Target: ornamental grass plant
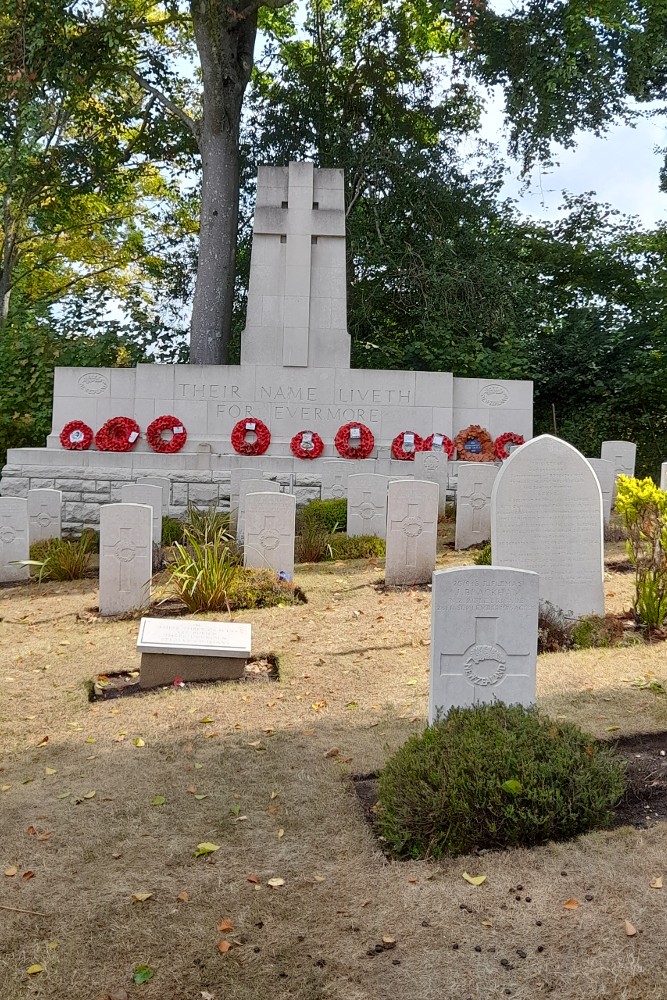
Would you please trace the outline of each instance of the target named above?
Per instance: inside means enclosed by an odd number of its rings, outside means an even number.
[[[25,562],[37,576],[40,583],[44,580],[61,582],[84,578],[89,568],[94,548],[90,533],[84,532],[78,540],[73,540],[58,538],[47,539],[33,544],[30,549],[30,559]]]
[[[391,856],[417,859],[459,855],[477,849],[493,849],[540,844],[550,840],[563,840],[608,824],[626,785],[624,764],[610,745],[594,739],[571,723],[555,722],[534,710],[498,703],[464,709],[452,709],[447,716],[410,738],[389,760],[380,776],[376,823]]]
[[[618,488],[616,507],[628,533],[626,545],[628,556],[635,569],[635,593],[633,608],[638,621],[649,628],[662,626],[667,618],[667,493],[659,489],[651,478],[641,480],[621,475],[617,480]]]
[[[230,597],[241,568],[236,554],[228,545],[226,536],[222,532],[204,540],[186,534],[185,543],[175,542],[172,548],[173,560],[168,564],[169,582],[168,589],[171,596],[179,598],[190,612],[219,611],[230,610]]]

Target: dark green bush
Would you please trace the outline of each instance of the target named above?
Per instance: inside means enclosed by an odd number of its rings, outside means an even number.
[[[347,500],[343,497],[324,500],[312,500],[299,510],[297,521],[297,534],[301,524],[315,525],[329,534],[335,531],[342,532],[346,531],[347,507]]]
[[[165,546],[170,546],[177,542],[182,543],[184,538],[184,526],[182,522],[169,516],[162,516],[162,544]]]
[[[334,560],[343,560],[360,558],[383,557],[386,551],[385,540],[374,536],[350,536],[337,532],[329,536],[328,544],[329,554],[327,558]]]
[[[488,543],[475,553],[473,560],[475,565],[492,565],[491,543]]]
[[[388,762],[380,777],[377,816],[378,827],[392,856],[412,858],[455,856],[479,848],[500,848],[531,845],[571,837],[608,824],[625,787],[624,764],[611,747],[592,738],[570,723],[557,723],[533,710],[498,703],[467,709],[454,709],[443,719],[408,740]]]

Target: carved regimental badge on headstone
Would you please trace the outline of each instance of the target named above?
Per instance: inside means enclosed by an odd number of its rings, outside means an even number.
[[[538,578],[536,573],[498,567],[472,567],[435,572],[433,576],[429,722],[433,721],[439,710],[443,715],[453,707],[465,707],[496,701],[527,706],[534,704],[537,645],[538,605]]]

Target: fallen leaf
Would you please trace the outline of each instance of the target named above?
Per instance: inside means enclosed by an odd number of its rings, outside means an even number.
[[[189,893],[186,891],[182,891],[182,892],[178,894],[177,899],[178,901],[183,902],[188,902],[189,900]]]
[[[11,785],[7,784],[5,784],[0,787],[0,791],[5,792],[9,791],[11,787]]]
[[[206,991],[201,991],[200,993],[200,997],[204,1000],[214,1000],[214,995]]]
[[[59,799],[64,799],[69,797],[71,793],[69,791],[58,794],[57,797]]]
[[[233,930],[233,922],[229,919],[223,919],[219,924],[217,928],[218,932],[224,933],[229,932]]]
[[[132,903],[143,902],[147,900],[153,896],[152,892],[147,893],[136,893],[131,896]]]
[[[128,993],[124,990],[121,989],[113,991],[108,994],[108,1000],[128,1000]]]
[[[118,859],[122,857],[122,853],[120,852],[114,852],[113,851],[112,856],[114,859]]]
[[[53,775],[57,773],[57,770],[53,768],[47,767],[45,767],[45,774],[48,775]]]
[[[217,946],[218,951],[222,953],[226,953],[231,950],[232,946],[230,942],[226,939],[222,939],[218,941]]]
[[[133,740],[133,744],[137,747],[144,747],[145,745],[145,741],[140,737],[138,737]],[[145,981],[147,980],[141,980],[143,981],[141,982]]]
[[[38,840],[39,842],[43,842],[47,841],[53,836],[53,832],[45,832],[40,835],[39,834]]]
[[[285,832],[283,828],[280,828],[278,831],[277,835],[278,839],[280,839],[284,837]]]
[[[208,797],[208,793],[198,793],[200,794],[195,794],[194,797],[196,800],[200,801],[207,798]]]
[[[166,798],[161,795],[156,795],[151,801],[151,806],[163,806],[166,802]]]
[[[471,876],[468,872],[463,872],[462,877],[470,884],[475,886],[479,886],[486,880],[487,876],[485,875]]]
[[[321,882],[325,881],[325,877],[322,876],[316,873],[313,877],[313,881],[316,882]]]
[[[613,732],[618,731],[620,730],[620,726],[610,726],[606,727],[606,732]]]
[[[31,825],[27,829],[27,833],[32,836],[32,835],[36,835],[37,831],[35,827]]]
[[[23,872],[22,878],[25,880],[29,880],[35,877],[35,872],[31,870],[30,870]]]
[[[83,799],[89,800],[93,799],[96,795],[96,791],[95,790],[91,790],[83,795]]]
[[[197,791],[197,787],[191,784],[187,786],[187,792],[191,794],[195,794]]]
[[[40,973],[44,971],[42,964],[34,964],[26,969],[27,975],[34,975]]]
[[[203,768],[203,764],[195,762],[194,764],[194,768],[197,769],[201,769]]]
[[[270,795],[270,799],[273,800],[278,797],[278,793],[279,794],[277,791],[273,790]]]
[[[579,908],[579,902],[576,898],[571,898],[566,901],[563,905],[564,909],[573,910]]]
[[[253,874],[247,876],[247,881],[253,884],[259,885],[259,880],[257,876]]]
[[[272,888],[276,889],[285,884],[285,880],[279,877],[275,877],[267,880],[267,884]]]
[[[523,786],[522,786],[521,782],[515,779],[511,779],[502,783],[501,788],[510,794],[515,795],[519,794],[522,790]]]
[[[220,846],[209,842],[205,842],[198,844],[194,853],[194,857],[204,856],[220,850]]]
[[[58,948],[59,942],[56,940],[51,940],[53,941],[49,941],[47,947],[51,950],[55,950]]]
[[[198,721],[202,724],[208,724],[213,723],[214,720],[211,717],[207,716],[203,718]]]
[[[659,889],[663,888],[663,877],[657,877],[650,882],[650,887],[655,889]]]
[[[394,948],[396,945],[396,937],[386,935],[382,937],[383,946],[388,949]]]
[[[491,921],[487,919],[481,921],[481,925],[485,927],[491,927],[493,926],[492,921]]]
[[[330,750],[325,753],[325,758],[334,758],[338,756],[340,752],[341,751],[337,748],[331,748]]]
[[[637,930],[627,918],[624,922],[624,927],[626,936],[631,937],[637,935]]]
[[[16,875],[18,870],[15,866],[11,866],[4,870],[4,875],[8,877],[12,877]]]
[[[145,965],[136,966],[133,977],[135,984],[140,985],[152,979],[154,975],[154,971],[149,967]]]
[[[94,743],[95,742],[95,738],[93,737],[88,737],[85,741],[85,743],[90,744]]]
[[[45,746],[48,742],[49,741],[49,737],[48,736],[44,736],[41,741],[36,744],[37,748]]]

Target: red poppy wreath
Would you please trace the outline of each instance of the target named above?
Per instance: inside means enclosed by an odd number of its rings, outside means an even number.
[[[335,437],[334,442],[337,452],[344,458],[357,459],[364,459],[370,455],[374,447],[374,436],[368,427],[363,424],[355,422],[350,422],[340,427]],[[359,442],[353,446],[352,441]]]
[[[415,453],[424,449],[424,441],[419,435],[413,432],[404,431],[398,434],[392,442],[391,451],[393,458],[402,461],[414,461]],[[406,436],[412,437],[412,450],[405,450],[405,440]]]
[[[237,422],[231,433],[231,444],[237,453],[247,456],[261,455],[268,449],[271,439],[271,434],[266,424],[254,417],[247,417]],[[255,436],[255,441],[247,441],[246,435],[252,432]]]
[[[140,431],[139,425],[131,417],[112,417],[98,431],[95,437],[95,444],[98,450],[112,452],[126,452],[131,450],[139,439]]]
[[[291,450],[295,457],[302,459],[314,459],[319,457],[323,453],[324,445],[322,438],[316,432],[310,431],[300,431],[291,439],[290,446]]]
[[[442,449],[447,455],[449,459],[452,459],[455,451],[455,444],[448,436],[441,434],[432,434],[423,440],[423,451],[430,451]]]
[[[507,450],[507,445],[510,444],[522,445],[525,440],[522,435],[511,432],[507,432],[496,438],[494,447],[495,457],[500,460],[508,459],[510,453]]]
[[[82,421],[78,420],[74,420],[67,423],[62,430],[60,434],[60,441],[62,446],[68,450],[88,450],[92,444],[94,435],[92,429]]]
[[[153,451],[160,453],[176,453],[183,448],[187,440],[187,432],[182,422],[172,415],[163,415],[152,421],[146,432],[146,439]],[[171,432],[171,438],[165,438],[161,435],[165,432]]]

